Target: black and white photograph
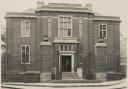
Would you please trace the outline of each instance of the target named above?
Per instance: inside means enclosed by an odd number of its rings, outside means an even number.
[[[127,89],[127,46],[128,28],[127,30],[128,22],[128,15],[127,11],[128,5],[128,0],[0,0],[0,21],[1,43],[1,72],[1,89],[57,89],[55,88],[64,89]]]

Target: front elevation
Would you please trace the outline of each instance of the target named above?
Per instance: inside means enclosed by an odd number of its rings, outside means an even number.
[[[106,61],[105,73],[113,72],[114,73],[119,73],[119,67],[120,61],[119,63],[120,49],[119,28],[120,21],[119,17],[105,16],[99,16],[95,13],[88,7],[82,7],[81,4],[75,4],[53,3],[49,3],[48,5],[44,5],[42,2],[38,2],[39,7],[35,10],[26,11],[22,12],[10,12],[6,14],[7,28],[7,63],[6,74],[13,77],[24,74],[39,74],[39,81],[42,82],[45,80],[49,80],[56,79],[60,80],[69,79],[96,79],[96,60],[95,51],[96,51],[95,47],[96,43],[99,43],[99,39],[102,39],[107,46],[107,54],[106,52],[107,57]],[[102,61],[99,62],[102,65]],[[102,71],[102,66],[98,66],[101,67]],[[91,75],[91,77],[88,76]]]

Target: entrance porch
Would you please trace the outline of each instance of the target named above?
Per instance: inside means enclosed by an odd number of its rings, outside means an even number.
[[[74,58],[75,60],[74,55],[74,53],[63,53],[59,54],[59,71],[60,71],[62,76],[62,80],[69,80],[80,79],[78,75],[77,76],[77,71],[75,71],[74,64],[75,66],[74,62],[75,62]]]

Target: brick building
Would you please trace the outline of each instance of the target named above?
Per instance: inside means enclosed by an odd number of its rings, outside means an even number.
[[[99,43],[99,38],[102,38],[107,49],[106,57],[105,61],[105,73],[113,72],[115,73],[119,73],[119,69],[120,61],[119,63],[120,53],[120,41],[119,37],[120,31],[119,33],[120,27],[120,18],[113,16],[104,16],[100,15],[92,10],[92,5],[88,4],[81,6],[81,4],[54,3],[50,3],[47,5],[43,2],[37,2],[37,9],[33,9],[20,12],[8,12],[6,15],[7,49],[6,71],[6,75],[8,79],[12,80],[16,78],[20,80],[19,78],[24,74],[32,75],[36,74],[36,78],[40,81],[51,79],[51,75],[53,79],[60,79],[58,80],[65,79],[96,79],[96,67],[97,69],[95,54],[95,47],[96,43]],[[98,61],[99,65],[99,70],[104,70],[102,65],[102,61]]]

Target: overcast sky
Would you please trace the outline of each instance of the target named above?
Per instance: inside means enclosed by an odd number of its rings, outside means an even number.
[[[78,3],[83,5],[87,3],[91,3],[93,6],[93,10],[97,11],[102,14],[105,15],[115,16],[119,16],[120,17],[122,21],[121,23],[121,27],[120,31],[126,36],[128,36],[127,30],[128,30],[127,28],[128,24],[128,16],[127,11],[128,5],[127,7],[128,3],[128,0],[41,0],[45,2],[45,3],[54,2],[58,2],[73,3]],[[37,0],[0,0],[0,25],[3,24],[4,24],[5,20],[4,17],[6,12],[16,12],[25,10],[29,8],[34,8],[34,9],[36,8],[36,4]]]

